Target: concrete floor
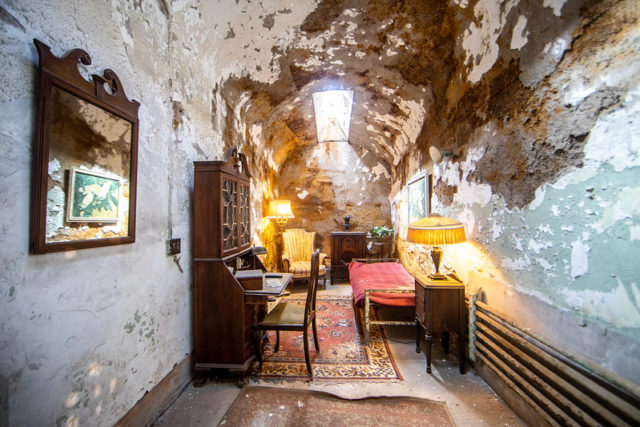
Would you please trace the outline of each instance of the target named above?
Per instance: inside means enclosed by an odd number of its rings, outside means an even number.
[[[450,356],[444,355],[439,345],[434,346],[434,359],[432,363],[432,374],[427,374],[424,353],[415,353],[415,327],[385,327],[391,351],[403,378],[402,382],[387,382],[319,380],[307,381],[300,380],[260,381],[221,372],[213,372],[203,387],[188,386],[173,404],[156,422],[154,426],[216,426],[245,384],[324,391],[345,398],[359,398],[371,396],[411,396],[446,402],[452,419],[457,425],[464,426],[488,425],[521,426],[525,425],[493,390],[470,367],[465,375],[459,374],[458,363]],[[320,288],[319,294],[351,295],[351,287],[347,282],[334,285],[327,284],[327,290]],[[293,286],[292,293],[305,292],[305,286]],[[387,313],[382,312],[383,319]]]

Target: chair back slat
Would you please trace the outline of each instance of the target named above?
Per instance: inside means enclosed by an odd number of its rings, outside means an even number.
[[[305,305],[305,318],[304,320],[305,328],[307,327],[308,323],[315,313],[316,307],[316,297],[318,280],[319,264],[319,250],[316,250],[311,256],[311,269],[309,283]]]
[[[316,232],[308,232],[302,229],[288,229],[283,232],[283,236],[284,252],[290,257],[291,261],[306,261],[310,259],[313,248],[315,236]]]

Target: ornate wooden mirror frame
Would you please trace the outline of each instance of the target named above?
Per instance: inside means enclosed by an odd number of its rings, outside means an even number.
[[[78,70],[79,64],[91,65],[91,57],[82,49],[74,49],[61,58],[54,56],[49,47],[38,40],[34,40],[39,56],[39,76],[31,196],[30,253],[44,253],[130,243],[135,242],[137,156],[138,140],[138,102],[128,100],[117,75],[111,69],[106,69],[103,76],[92,74],[92,81],[87,81]]]

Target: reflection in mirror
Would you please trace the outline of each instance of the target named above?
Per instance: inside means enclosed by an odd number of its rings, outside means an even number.
[[[128,235],[129,170],[132,135],[132,123],[85,101],[56,86],[52,86],[50,99],[49,132],[49,152],[47,198],[46,241],[50,242],[124,236]]]
[[[112,70],[106,69],[103,76],[92,74],[92,81],[87,81],[80,73],[78,66],[91,64],[91,59],[85,51],[76,48],[60,59],[52,54],[49,47],[35,39],[40,61],[39,67],[38,108],[34,154],[30,248],[31,253],[41,253],[129,243],[135,242],[135,225],[138,113],[139,103],[128,99],[116,74]]]

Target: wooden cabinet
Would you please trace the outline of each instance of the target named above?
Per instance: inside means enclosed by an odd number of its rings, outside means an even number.
[[[348,280],[348,266],[353,258],[365,258],[366,254],[366,233],[362,232],[331,232],[331,243],[332,247],[331,256],[331,282],[334,283],[334,279]]]
[[[226,153],[224,161],[194,161],[193,225],[194,328],[195,370],[207,370],[213,368],[225,368],[245,371],[255,357],[251,338],[252,328],[266,314],[266,303],[269,296],[280,293],[281,288],[245,289],[234,274],[237,270],[248,269],[266,270],[251,245],[249,204],[250,200],[250,176],[247,171],[244,156],[233,148]],[[290,275],[279,274],[283,289],[290,279]]]
[[[194,245],[193,250],[194,258],[219,258],[237,253],[249,247],[251,243],[250,218],[250,176],[247,170],[243,155],[231,148],[223,161],[202,161],[194,162]]]
[[[447,280],[432,280],[427,276],[417,276],[415,293],[416,299],[416,321],[417,327],[416,352],[420,351],[421,326],[425,333],[426,347],[425,351],[427,372],[431,373],[431,346],[434,333],[444,333],[448,343],[448,332],[455,332],[458,337],[458,355],[460,372],[464,374],[465,358],[465,318],[465,298],[464,285],[455,277],[447,276]]]

